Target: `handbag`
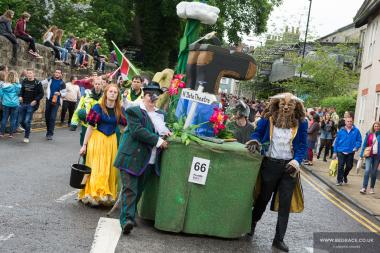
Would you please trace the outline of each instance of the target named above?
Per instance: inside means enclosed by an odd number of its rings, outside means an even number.
[[[338,164],[338,160],[335,159],[331,161],[329,168],[329,176],[333,176],[335,177],[337,173]]]
[[[363,156],[364,158],[369,157],[370,157],[372,147],[370,146],[371,147],[366,147],[364,150]]]

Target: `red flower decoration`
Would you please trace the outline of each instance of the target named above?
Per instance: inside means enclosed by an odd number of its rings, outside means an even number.
[[[181,74],[176,74],[178,75],[174,75],[173,79],[171,81],[171,86],[169,88],[169,94],[170,96],[177,95],[179,92],[178,88],[185,88],[186,86],[185,82],[182,81],[185,75]]]
[[[228,116],[224,114],[223,110],[218,108],[214,108],[214,111],[212,115],[209,120],[213,125],[214,134],[216,135],[218,134],[220,130],[224,130],[225,128],[224,122],[228,119]]]

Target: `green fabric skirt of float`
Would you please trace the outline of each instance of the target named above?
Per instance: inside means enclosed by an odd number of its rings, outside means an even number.
[[[188,147],[176,140],[170,141],[169,148],[162,155],[160,179],[154,175],[146,187],[140,204],[139,213],[141,218],[155,220],[155,228],[165,231],[190,233],[228,238],[237,238],[250,231],[251,215],[253,200],[253,193],[261,162],[260,154],[250,154],[242,144],[236,142],[220,144],[205,142],[201,144],[191,143]],[[205,185],[196,184],[188,182],[190,170],[192,165],[193,157],[197,157],[210,160],[208,173]]]

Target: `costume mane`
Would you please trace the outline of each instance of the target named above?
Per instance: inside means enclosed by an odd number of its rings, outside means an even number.
[[[289,93],[281,94],[271,98],[264,111],[263,112],[263,117],[268,119],[272,117],[274,125],[279,128],[290,128],[297,127],[300,121],[305,119],[306,114],[302,101],[293,95]],[[288,105],[291,111],[289,115],[285,115],[280,109],[280,103]]]

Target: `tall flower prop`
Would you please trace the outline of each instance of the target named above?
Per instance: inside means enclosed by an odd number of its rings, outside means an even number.
[[[219,108],[214,108],[214,111],[212,115],[209,120],[213,125],[214,134],[217,135],[219,132],[220,131],[225,129],[225,125],[224,124],[225,122],[228,118],[228,116],[224,114],[224,112]]]
[[[178,74],[174,76],[171,82],[171,84],[168,91],[170,96],[177,95],[179,92],[179,88],[185,88],[186,85],[183,79],[185,75],[181,74]]]

